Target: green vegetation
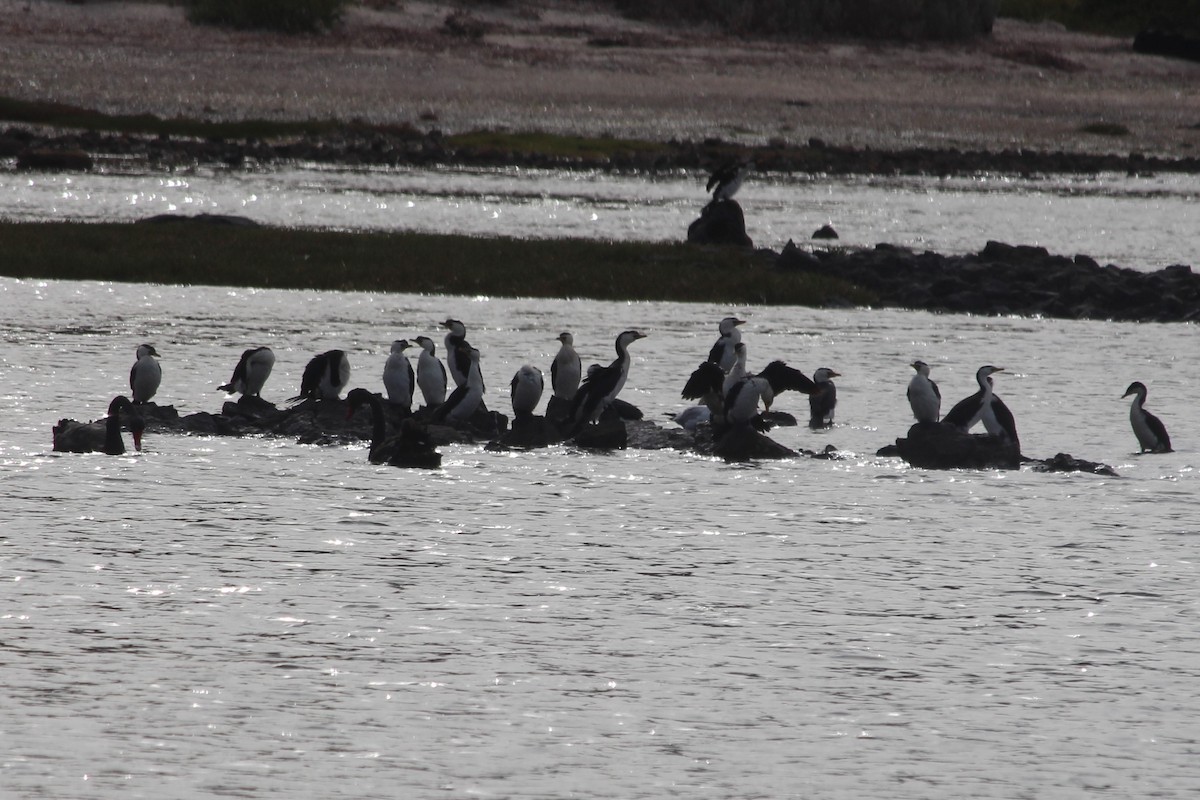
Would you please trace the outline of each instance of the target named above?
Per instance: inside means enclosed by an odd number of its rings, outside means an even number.
[[[331,28],[340,21],[349,0],[186,0],[188,19],[195,23],[218,25],[246,29],[265,29],[294,34],[317,32]]]
[[[1174,33],[1200,35],[1200,0],[1141,0],[1135,3],[1128,0],[1000,0],[999,15],[1033,22],[1048,21],[1059,22],[1071,29],[1118,36],[1131,36],[1143,29],[1153,26]]]
[[[582,297],[610,300],[680,301],[821,306],[837,303],[872,304],[874,296],[840,281],[803,273],[774,271],[750,250],[672,244],[599,242],[586,240],[527,240],[407,233],[358,233],[237,226],[185,221],[153,223],[0,223],[0,275],[23,278],[114,281],[350,291],[373,291],[523,297]]]

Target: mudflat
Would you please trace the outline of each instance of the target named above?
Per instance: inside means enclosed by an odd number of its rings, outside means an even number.
[[[204,119],[359,119],[374,123],[404,123],[451,133],[477,129],[599,135],[656,140],[717,138],[748,144],[822,140],[832,145],[887,150],[906,148],[1018,149],[1188,157],[1200,155],[1200,64],[1134,53],[1129,40],[1072,33],[1053,25],[998,20],[992,35],[958,44],[756,40],[731,37],[711,27],[672,27],[623,19],[592,3],[514,3],[462,8],[414,0],[352,7],[339,29],[323,35],[294,36],[232,31],[189,24],[178,6],[141,2],[62,3],[45,0],[0,0],[0,82],[11,97],[68,103],[111,113],[148,113]]]

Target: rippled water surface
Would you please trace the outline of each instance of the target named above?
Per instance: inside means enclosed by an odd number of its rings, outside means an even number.
[[[1193,797],[1199,782],[1196,681],[1200,678],[1196,380],[1200,330],[1194,325],[1132,325],[883,312],[314,293],[3,280],[0,284],[0,361],[5,375],[0,477],[7,519],[0,541],[3,787],[5,798],[247,797],[748,798]],[[50,453],[50,426],[60,417],[96,418],[126,383],[136,344],[152,340],[162,355],[164,382],[157,400],[186,412],[220,409],[222,383],[244,346],[270,344],[279,359],[265,395],[289,397],[309,356],[335,346],[350,351],[354,384],[376,389],[390,340],[434,330],[448,314],[465,320],[482,354],[491,407],[506,408],[506,381],[524,361],[548,367],[560,329],[573,329],[585,360],[608,360],[616,331],[641,328],[625,396],[654,420],[680,408],[679,391],[728,312],[741,313],[753,367],[779,356],[809,371],[825,364],[840,371],[838,425],[828,432],[781,428],[774,437],[793,448],[841,447],[844,461],[798,460],[736,467],[678,452],[581,453],[567,448],[501,455],[476,446],[444,447],[444,469],[427,474],[368,465],[363,447],[314,447],[279,439],[148,436],[142,454],[117,457]],[[1122,477],[1009,472],[925,472],[873,454],[910,424],[904,392],[914,357],[928,361],[949,402],[971,393],[978,364],[1003,364],[996,385],[1016,414],[1026,454],[1042,458],[1061,451],[1113,465]],[[1121,392],[1135,378],[1150,385],[1150,406],[1168,423],[1178,452],[1138,457]]]
[[[557,172],[533,170],[365,170],[292,168],[267,171],[203,171],[170,175],[105,172],[90,174],[40,174],[0,173],[0,219],[129,220],[160,213],[233,213],[275,225],[426,231],[530,237],[576,237],[627,240],[680,240],[706,200],[703,176],[682,175],[651,180],[592,172]],[[1054,176],[1032,179],[982,175],[965,179],[753,175],[738,197],[746,214],[748,232],[757,245],[779,249],[790,239],[804,244],[815,230],[828,222],[840,233],[840,244],[867,246],[885,242],[951,254],[978,252],[988,240],[1040,245],[1062,255],[1088,254],[1100,262],[1150,270],[1173,264],[1200,264],[1200,176],[1166,174],[1157,176]]]

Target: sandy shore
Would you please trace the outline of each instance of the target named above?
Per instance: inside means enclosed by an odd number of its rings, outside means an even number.
[[[42,0],[0,0],[0,80],[10,97],[61,101],[114,113],[148,113],[209,119],[330,117],[404,123],[451,132],[482,128],[608,135],[664,140],[715,137],[756,145],[775,139],[803,143],[813,136],[837,145],[891,149],[916,147],[986,149],[1014,148],[1184,157],[1200,154],[1200,64],[1134,54],[1125,40],[1067,33],[1054,26],[999,21],[992,37],[969,43],[908,45],[853,42],[794,43],[750,42],[700,32],[672,30],[602,14],[586,4],[549,11],[518,3],[472,12],[466,24],[483,33],[479,39],[449,30],[447,6],[409,0],[393,7],[352,9],[342,29],[321,37],[294,37],[192,27],[178,7],[122,2],[71,4]],[[1124,126],[1130,133],[1116,136],[1082,132],[1083,126],[1101,122]]]

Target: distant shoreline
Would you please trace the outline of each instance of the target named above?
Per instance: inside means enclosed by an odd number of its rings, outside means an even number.
[[[691,143],[788,150],[823,141],[826,153],[853,153],[854,172],[888,171],[897,161],[888,154],[955,153],[1036,154],[1037,161],[1088,158],[1129,159],[1135,171],[1141,158],[1191,164],[1200,156],[1200,63],[1134,53],[1131,41],[1000,19],[991,35],[967,42],[910,44],[844,40],[794,42],[737,38],[720,31],[632,21],[614,15],[608,6],[584,2],[544,7],[516,4],[471,4],[479,36],[456,34],[446,22],[449,5],[422,0],[372,7],[355,4],[338,30],[316,37],[221,30],[188,24],[179,5],[129,2],[77,3],[0,0],[0,85],[17,101],[67,104],[109,114],[212,122],[323,120],[453,138],[473,131],[626,142]],[[371,153],[356,144],[349,156],[362,159]],[[324,143],[338,150],[336,135]]]

